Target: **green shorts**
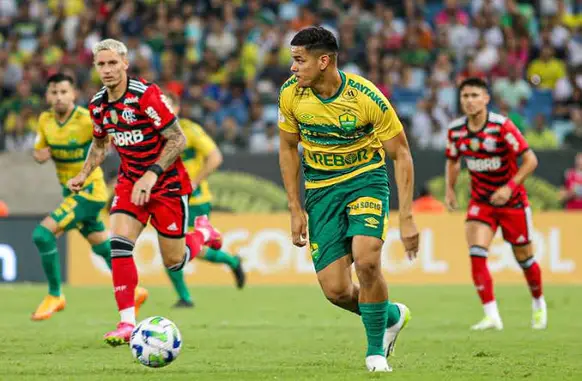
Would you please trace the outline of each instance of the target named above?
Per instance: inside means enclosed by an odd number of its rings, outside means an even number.
[[[188,222],[188,226],[193,228],[196,217],[203,215],[205,215],[209,216],[211,211],[211,203],[209,202],[207,203],[196,205],[189,205]]]
[[[77,228],[85,238],[93,232],[102,232],[106,230],[103,222],[100,217],[100,213],[106,203],[90,200],[78,195],[68,195],[62,202],[50,215],[57,223],[60,229],[67,231]]]
[[[382,167],[362,174],[338,184],[322,188],[306,189],[306,208],[308,219],[310,245],[312,258],[317,273],[340,258],[351,253],[352,237],[356,235],[372,236],[384,240],[386,231],[389,208],[390,189],[386,169]]]

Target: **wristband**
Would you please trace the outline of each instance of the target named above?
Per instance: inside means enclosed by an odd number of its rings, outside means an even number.
[[[513,194],[518,186],[512,178],[506,185],[511,189],[511,190]]]
[[[154,165],[149,166],[146,171],[150,171],[154,173],[159,177],[161,176],[161,175],[164,171],[161,166],[157,164],[152,164]]]

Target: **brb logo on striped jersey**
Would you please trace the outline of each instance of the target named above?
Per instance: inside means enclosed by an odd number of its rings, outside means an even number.
[[[130,146],[141,142],[144,140],[144,136],[141,130],[131,130],[133,131],[113,132],[108,133],[113,137],[114,143],[117,147]]]

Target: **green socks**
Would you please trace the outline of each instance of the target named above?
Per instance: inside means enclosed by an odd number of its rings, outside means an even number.
[[[92,246],[92,251],[96,254],[102,257],[105,261],[109,269],[111,270],[111,248],[109,239],[107,239],[107,240],[99,244]]]
[[[366,356],[379,355],[384,355],[383,342],[384,334],[387,326],[389,306],[389,301],[382,301],[384,302],[372,303],[360,303],[359,306],[363,323],[365,328],[368,343],[368,347]]]
[[[60,296],[60,292],[61,278],[59,257],[54,234],[49,229],[39,224],[34,230],[32,235],[33,241],[37,248],[40,254],[43,269],[48,281],[49,290],[49,294],[56,297]]]
[[[229,254],[221,250],[217,250],[208,248],[204,256],[199,256],[198,258],[214,263],[221,263],[226,264],[232,269],[236,268],[240,264],[240,260],[236,257]]]
[[[192,302],[191,296],[185,282],[183,270],[176,271],[172,271],[165,269],[172,283],[174,288],[178,294],[180,299],[188,302]]]
[[[399,319],[400,321],[401,314],[400,310],[396,304],[388,302],[388,315],[387,326],[385,327],[389,328],[398,323]]]

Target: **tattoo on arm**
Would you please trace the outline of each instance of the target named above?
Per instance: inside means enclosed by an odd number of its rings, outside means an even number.
[[[166,143],[156,163],[158,165],[165,171],[179,156],[184,150],[186,143],[186,138],[177,120],[173,124],[166,128],[161,132],[162,136],[167,139]]]
[[[92,171],[98,167],[103,161],[105,158],[108,138],[107,136],[103,138],[98,138],[94,137],[82,170],[81,172],[88,176],[90,175]]]

